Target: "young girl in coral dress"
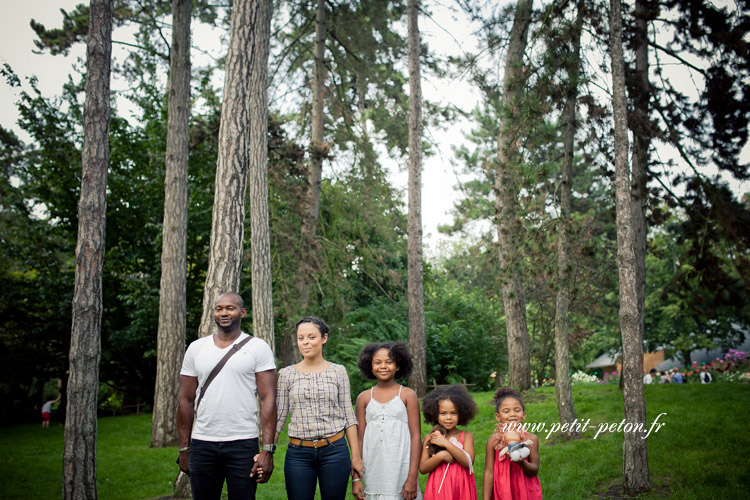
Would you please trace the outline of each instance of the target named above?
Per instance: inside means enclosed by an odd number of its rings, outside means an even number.
[[[538,477],[540,459],[538,440],[536,436],[524,431],[522,424],[526,417],[525,408],[519,392],[502,386],[495,394],[497,429],[487,442],[483,489],[483,500],[542,500],[541,486]],[[508,448],[515,449],[513,453],[508,452]],[[526,443],[518,449],[519,443]]]
[[[457,425],[465,425],[477,414],[478,409],[473,399],[463,386],[451,386],[437,389],[425,396],[423,403],[423,412],[426,423],[443,426],[445,434],[436,429],[424,439],[419,469],[422,474],[429,474],[424,496],[424,500],[473,500],[477,498],[475,478],[473,473],[474,451],[474,439],[471,433],[459,429]],[[430,453],[430,444],[445,448],[432,455]]]

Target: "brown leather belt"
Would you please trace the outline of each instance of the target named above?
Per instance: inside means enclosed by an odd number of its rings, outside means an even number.
[[[290,444],[297,446],[317,448],[324,447],[344,437],[344,431],[342,431],[330,437],[309,441],[291,437],[289,439]]]

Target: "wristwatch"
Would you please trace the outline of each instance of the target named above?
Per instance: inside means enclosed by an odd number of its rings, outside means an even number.
[[[264,451],[274,454],[276,450],[276,445],[274,444],[264,444],[261,449]]]

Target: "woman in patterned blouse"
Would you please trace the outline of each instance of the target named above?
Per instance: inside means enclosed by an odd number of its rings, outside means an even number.
[[[343,500],[346,496],[350,471],[354,490],[360,489],[363,470],[360,447],[357,434],[357,423],[351,402],[348,374],[343,366],[326,361],[323,357],[322,349],[328,338],[329,329],[322,319],[309,316],[301,319],[296,326],[298,347],[304,359],[299,363],[282,369],[278,373],[277,392],[277,415],[276,440],[290,416],[288,432],[289,440],[284,469],[287,497],[291,500],[313,500],[318,481],[322,500]]]

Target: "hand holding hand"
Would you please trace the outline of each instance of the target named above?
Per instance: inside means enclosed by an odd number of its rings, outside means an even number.
[[[352,482],[352,494],[356,500],[365,500],[365,495],[363,485],[361,480]]]
[[[250,474],[251,477],[255,477],[257,483],[267,483],[270,479],[274,468],[273,463],[273,454],[264,451],[254,456],[254,464]]]
[[[352,478],[363,478],[364,467],[361,458],[352,459],[351,471]]]

